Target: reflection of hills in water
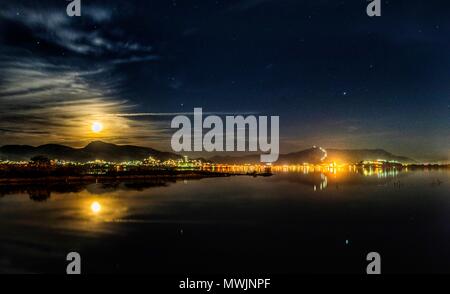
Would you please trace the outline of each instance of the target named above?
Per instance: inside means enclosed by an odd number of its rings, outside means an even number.
[[[44,201],[50,198],[52,192],[59,193],[73,193],[80,192],[87,186],[80,183],[48,183],[43,184],[39,183],[33,183],[31,184],[22,184],[18,185],[14,184],[10,185],[0,185],[0,196],[3,196],[11,194],[28,194],[31,200],[40,201]]]
[[[343,171],[336,169],[332,169],[324,171],[311,171],[307,169],[297,169],[295,170],[282,170],[277,173],[283,173],[283,176],[275,176],[264,180],[271,182],[286,182],[299,184],[307,186],[316,191],[328,189],[339,189],[344,186],[350,186],[363,184],[368,186],[373,185],[382,185],[391,184],[395,186],[401,186],[400,178],[407,174],[408,172],[391,169],[376,170],[368,169],[356,169],[352,171]],[[0,185],[0,197],[13,194],[28,194],[31,200],[39,202],[45,201],[50,198],[52,193],[78,193],[85,190],[93,194],[99,195],[121,190],[142,191],[150,188],[159,187],[164,187],[183,179],[161,178],[148,180],[109,181],[98,183],[66,182],[56,182]]]
[[[78,193],[84,190],[87,190],[96,194],[101,194],[119,190],[128,191],[126,190],[138,191],[142,191],[149,188],[158,187],[164,187],[176,182],[176,179],[154,179],[143,181],[120,181],[97,183],[38,183],[24,184],[0,185],[0,197],[15,194],[28,194],[31,200],[39,202],[45,201],[50,198],[52,193],[59,193],[63,194],[68,193]]]

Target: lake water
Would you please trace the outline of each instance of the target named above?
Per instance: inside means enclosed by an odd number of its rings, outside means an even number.
[[[145,183],[67,184],[19,186],[0,186],[0,272],[10,273],[21,272],[65,273],[67,263],[65,259],[68,252],[75,251],[81,253],[83,273],[268,273],[278,274],[347,272],[365,273],[367,253],[374,251],[381,254],[383,273],[426,272],[450,272],[450,170],[445,170],[400,172],[395,171],[365,174],[348,172],[324,173],[280,172],[271,177],[236,176],[232,177]]]

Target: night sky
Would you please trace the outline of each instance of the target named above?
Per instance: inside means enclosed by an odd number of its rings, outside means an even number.
[[[450,1],[382,1],[382,17],[369,18],[366,13],[367,1],[277,0],[216,0],[104,1],[82,0],[82,17],[66,16],[67,1],[18,1],[0,0],[0,144],[31,144],[60,143],[81,147],[94,138],[116,143],[127,143],[170,150],[170,121],[176,113],[191,113],[194,107],[202,107],[205,113],[280,115],[281,152],[285,153],[317,145],[330,148],[383,148],[391,152],[423,160],[447,160],[450,155]],[[96,120],[102,121],[106,131],[94,136],[88,127]]]

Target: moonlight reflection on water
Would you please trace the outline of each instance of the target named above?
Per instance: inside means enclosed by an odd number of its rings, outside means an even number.
[[[1,272],[62,272],[66,252],[76,251],[89,260],[83,267],[86,272],[202,273],[206,270],[219,273],[239,272],[300,273],[333,272],[363,272],[365,256],[370,251],[379,252],[384,260],[389,260],[383,266],[384,272],[450,272],[450,262],[445,258],[450,241],[449,234],[450,213],[449,186],[450,174],[448,170],[430,170],[426,171],[356,173],[348,172],[280,172],[271,177],[257,177],[241,176],[183,181],[157,182],[117,182],[90,184],[42,185],[0,186],[0,227],[2,260],[0,267]],[[155,267],[144,267],[150,261]]]

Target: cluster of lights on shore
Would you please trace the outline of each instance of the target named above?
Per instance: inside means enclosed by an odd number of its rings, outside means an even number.
[[[328,172],[336,174],[339,171],[344,171],[347,167],[352,171],[356,171],[357,166],[363,170],[365,175],[377,174],[379,176],[385,174],[379,171],[388,165],[392,165],[395,170],[396,164],[400,169],[409,166],[395,161],[389,161],[381,159],[372,161],[365,161],[358,164],[339,164],[335,162],[324,162],[328,157],[327,150],[321,147],[313,146],[314,149],[320,150],[322,154],[320,159],[321,163],[317,164],[312,164],[306,163],[300,164],[278,165],[269,163],[263,164],[218,164],[189,159],[185,155],[182,159],[176,160],[170,159],[162,162],[151,157],[145,159],[118,163],[116,162],[108,162],[101,160],[97,160],[84,163],[59,160],[51,160],[51,164],[55,166],[82,166],[91,169],[95,171],[88,171],[87,174],[92,175],[99,175],[104,174],[112,168],[117,171],[128,171],[128,168],[146,166],[156,168],[199,169],[200,170],[237,173],[242,172],[274,172],[301,171],[305,173],[314,172]],[[91,132],[98,134],[104,130],[104,124],[100,121],[93,121],[91,124]],[[17,165],[21,166],[30,164],[28,162],[0,161],[0,165]],[[102,206],[97,202],[93,202],[91,208],[92,212],[96,213],[100,212]]]

